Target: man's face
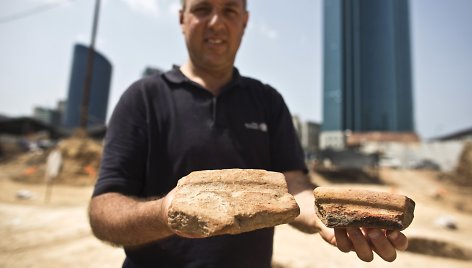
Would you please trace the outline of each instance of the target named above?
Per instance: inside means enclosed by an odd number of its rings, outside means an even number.
[[[180,21],[189,54],[190,59],[196,67],[202,67],[206,69],[217,69],[227,67],[232,67],[248,20],[248,13],[245,8],[243,0],[187,0],[185,4],[185,9],[180,12]]]

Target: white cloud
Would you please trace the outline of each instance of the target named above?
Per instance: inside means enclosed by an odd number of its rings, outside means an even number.
[[[126,4],[134,11],[148,15],[155,16],[159,16],[160,14],[161,9],[159,5],[158,6],[158,1],[154,0],[121,0]]]
[[[43,5],[52,5],[50,6],[62,5],[67,6],[72,4],[74,2],[71,0],[33,0],[32,2]]]
[[[274,29],[267,25],[267,24],[264,23],[259,25],[258,30],[261,34],[272,40],[276,40],[278,37],[278,32]]]
[[[180,1],[171,1],[173,2],[169,5],[167,10],[168,10],[169,15],[175,16],[179,13],[178,12],[181,8],[181,6]]]
[[[85,45],[89,45],[90,41],[90,36],[88,36],[84,33],[79,33],[74,37],[74,41],[77,43],[80,43]]]
[[[125,3],[132,11],[146,15],[154,17],[164,16],[174,18],[178,17],[178,12],[181,8],[180,0],[121,0],[121,2]],[[111,0],[105,0],[106,2]],[[53,1],[55,0],[48,0]]]
[[[65,2],[69,2],[69,0],[34,0],[34,2],[45,3],[47,4],[52,3],[58,3]]]
[[[249,23],[249,25],[248,30],[253,31],[257,34],[261,35],[271,40],[277,40],[279,36],[278,31],[268,25],[267,23],[259,21],[253,21]]]

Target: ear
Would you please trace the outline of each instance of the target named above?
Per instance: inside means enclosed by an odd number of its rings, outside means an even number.
[[[183,24],[184,17],[184,13],[183,9],[180,9],[179,12],[179,23],[182,24]]]
[[[182,30],[183,33],[184,16],[184,12],[183,9],[180,9],[179,12],[179,23]]]
[[[244,29],[246,29],[249,19],[249,13],[247,10],[244,15],[243,22]]]

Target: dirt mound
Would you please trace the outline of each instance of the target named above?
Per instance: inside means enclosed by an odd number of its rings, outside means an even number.
[[[54,183],[77,185],[92,185],[96,180],[97,174],[102,154],[102,145],[94,140],[89,138],[78,136],[74,136],[67,139],[62,140],[57,144],[56,148],[47,151],[24,154],[9,162],[8,166],[13,166],[12,170],[17,171],[13,175],[14,180],[19,181],[33,183],[44,183],[47,157],[52,150],[56,149],[60,151],[62,156],[62,167],[58,177],[54,179]]]
[[[472,142],[470,142],[465,144],[459,159],[458,164],[455,170],[451,172],[443,174],[441,177],[445,179],[449,182],[458,186],[463,187],[463,186],[467,187],[472,187]]]
[[[58,182],[73,183],[88,183],[86,184],[94,183],[96,179],[102,154],[102,145],[94,140],[86,138],[76,137],[72,137],[62,141],[58,144],[58,148],[61,152],[63,157],[63,167],[61,172],[57,179]],[[80,182],[76,179],[82,178]]]
[[[459,163],[456,169],[455,173],[463,179],[463,182],[469,185],[472,185],[472,142],[465,145],[459,160]]]

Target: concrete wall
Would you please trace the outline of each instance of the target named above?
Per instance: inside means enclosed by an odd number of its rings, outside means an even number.
[[[439,165],[440,169],[443,171],[450,171],[456,168],[461,153],[465,143],[464,141],[448,141],[442,142],[437,141],[433,142],[409,143],[410,144],[391,142],[382,143],[368,142],[362,144],[361,149],[362,152],[367,153],[382,152],[384,160],[388,160],[393,163],[397,163],[398,167],[405,168],[411,167],[424,160],[429,160]]]

